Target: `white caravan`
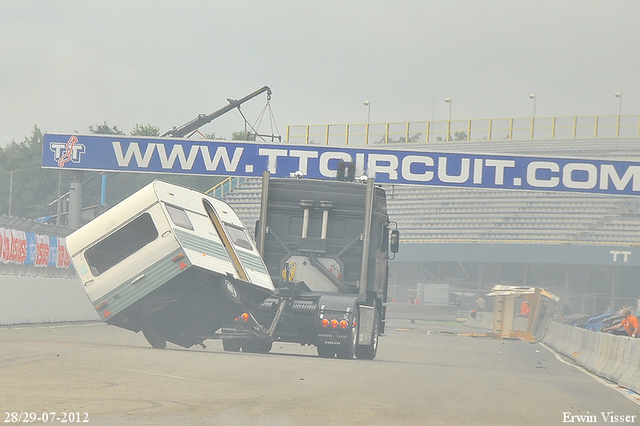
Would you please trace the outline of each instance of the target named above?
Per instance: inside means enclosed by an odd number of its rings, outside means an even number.
[[[193,190],[160,181],[154,181],[67,237],[67,245],[74,265],[90,300],[101,318],[108,323],[137,332],[142,331],[153,347],[165,347],[167,340],[186,348],[196,344],[204,345],[203,341],[214,336],[214,332],[252,306],[261,302],[273,292],[274,286],[263,261],[237,214],[224,202]]]

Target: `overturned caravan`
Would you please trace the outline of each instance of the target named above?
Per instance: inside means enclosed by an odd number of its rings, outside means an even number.
[[[193,190],[159,181],[154,181],[67,237],[67,245],[74,265],[90,300],[101,318],[107,323],[137,332],[142,331],[151,345],[160,348],[165,347],[167,341],[185,347],[190,347],[214,336],[215,331],[251,307],[260,303],[272,293],[274,286],[264,263],[236,213],[224,202]]]

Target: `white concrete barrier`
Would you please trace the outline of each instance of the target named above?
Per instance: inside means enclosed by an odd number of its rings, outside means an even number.
[[[494,319],[493,313],[489,312],[476,312],[476,317],[474,318],[471,317],[465,322],[465,326],[480,328],[491,330],[493,329],[493,317]]]
[[[630,342],[625,342],[624,345],[623,355],[622,362],[611,375],[610,380],[616,383],[619,382],[622,376],[626,372],[630,370],[632,357],[634,350],[636,346],[640,349],[640,345],[634,341]]]
[[[622,339],[614,339],[610,352],[608,362],[603,366],[602,370],[601,375],[611,381],[615,381],[614,376],[615,372],[624,364],[625,360],[625,348],[628,346],[626,341]]]
[[[542,340],[544,343],[550,346],[555,348],[557,346],[558,338],[557,334],[559,329],[559,327],[557,327],[557,323],[553,322],[551,322],[548,326],[545,334]]]
[[[552,322],[547,326],[547,331],[543,339],[544,343],[552,347],[558,351],[564,353],[560,348],[561,344],[561,334],[563,329],[561,328],[559,323]]]
[[[606,377],[606,369],[609,364],[615,362],[618,342],[615,335],[600,333],[602,335],[600,345],[595,349],[598,355],[594,366],[594,370],[596,374],[602,377]]]
[[[640,392],[640,341],[636,339],[628,341],[627,345],[631,346],[631,350],[629,360],[629,366],[621,375],[617,382],[620,386]]]
[[[440,321],[456,321],[458,316],[458,308],[454,306],[437,306],[420,304],[386,303],[386,319],[393,319],[417,320]]]
[[[556,339],[555,337],[557,351],[558,350],[565,355],[572,356],[573,351],[570,350],[571,346],[571,335],[568,328],[559,323],[554,323],[556,330]]]
[[[558,328],[560,329],[558,344],[562,353],[570,357],[575,358],[579,356],[580,352],[580,344],[583,337],[579,329],[558,324]]]
[[[0,275],[0,325],[77,321],[98,320],[99,318],[88,298],[79,279],[9,275]]]
[[[581,359],[579,360],[582,365],[586,368],[592,372],[595,372],[595,367],[599,357],[599,349],[601,344],[603,333],[590,332],[588,333],[583,333],[585,337],[583,341],[582,349],[580,353]],[[586,332],[589,330],[583,330],[582,331]]]
[[[582,348],[584,340],[588,334],[584,332],[588,331],[587,330],[575,327],[567,326],[563,326],[565,332],[569,339],[568,350],[568,355],[575,359],[578,353],[579,354]]]
[[[528,318],[517,317],[515,318],[514,319],[514,324],[513,329],[516,330],[526,331],[527,329],[528,322]]]
[[[469,318],[465,323],[466,326],[474,327],[479,328],[484,328],[489,330],[493,330],[494,314],[491,312],[476,312],[476,318]],[[518,330],[525,331],[527,330],[528,320],[527,318],[515,317],[513,323],[513,329],[514,331]]]
[[[591,372],[614,382],[623,387],[640,392],[640,339],[632,339],[625,336],[619,336],[591,331],[558,323],[551,323],[543,342],[563,354],[569,356]]]

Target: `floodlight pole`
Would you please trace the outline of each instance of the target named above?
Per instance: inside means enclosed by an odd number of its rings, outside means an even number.
[[[531,139],[533,139],[534,135],[535,124],[536,110],[536,103],[537,99],[536,95],[533,93],[528,96],[533,100],[533,112],[531,124]]]
[[[620,136],[621,117],[622,96],[621,92],[617,92],[615,95],[615,97],[619,98],[619,110],[618,114],[617,123],[616,137]]]

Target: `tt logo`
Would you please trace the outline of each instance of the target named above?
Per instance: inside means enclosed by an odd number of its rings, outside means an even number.
[[[621,251],[611,250],[610,253],[613,257],[613,262],[617,262],[619,257],[617,256],[622,255],[622,261],[626,263],[627,261],[628,263],[628,258],[631,254],[631,251]]]
[[[79,144],[76,136],[71,136],[67,142],[50,142],[50,149],[54,154],[54,158],[57,162],[59,167],[64,167],[64,164],[69,161],[76,163],[80,163],[81,154],[85,153],[85,145]]]

